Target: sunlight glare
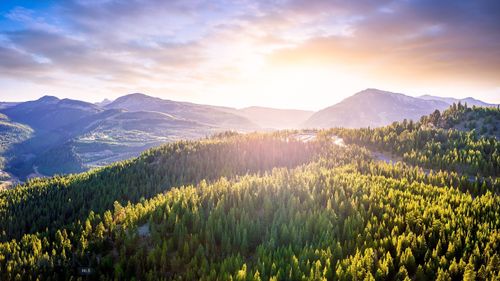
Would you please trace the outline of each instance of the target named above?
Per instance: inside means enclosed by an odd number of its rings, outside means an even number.
[[[355,92],[359,84],[360,77],[334,67],[308,64],[301,65],[275,66],[265,68],[254,76],[249,78],[243,83],[234,86],[233,90],[245,94],[238,96],[243,99],[240,104],[250,101],[250,103],[258,104],[257,100],[263,100],[267,106],[272,106],[282,108],[303,108],[316,109],[322,106],[319,104],[333,104],[339,101],[349,93]],[[309,97],[305,102],[304,97]]]

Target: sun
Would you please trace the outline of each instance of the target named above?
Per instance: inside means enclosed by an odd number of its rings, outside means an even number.
[[[359,83],[360,76],[350,74],[335,67],[309,64],[296,64],[298,65],[275,66],[264,69],[249,83],[247,92],[260,97],[274,106],[284,108],[310,108],[312,109],[325,104],[329,104],[340,101],[346,94],[351,93],[356,90]]]

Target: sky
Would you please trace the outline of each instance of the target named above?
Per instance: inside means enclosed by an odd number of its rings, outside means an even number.
[[[111,0],[46,0],[42,1],[2,0],[0,4],[0,101],[34,100],[46,94],[95,102],[137,92],[168,99],[238,107],[254,105],[317,110],[332,105],[363,89],[374,88],[416,96],[426,94],[463,98],[469,96],[493,103],[500,103],[500,0],[353,0],[349,1],[331,0],[232,0],[131,0],[127,1]]]

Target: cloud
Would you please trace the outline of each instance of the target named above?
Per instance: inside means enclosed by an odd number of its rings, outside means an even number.
[[[490,6],[493,1],[430,1],[394,1],[386,6],[372,7],[362,14],[361,18],[352,24],[353,36],[348,37],[334,36],[312,38],[303,44],[275,53],[271,58],[279,63],[303,61],[326,62],[336,64],[346,64],[359,70],[412,80],[442,79],[447,77],[486,80],[493,84],[500,84],[500,32],[500,14],[498,5]]]
[[[31,56],[18,50],[11,48],[0,46],[0,61],[2,62],[0,65],[0,72],[5,74],[7,72],[13,74],[11,75],[16,75],[24,73],[30,73],[32,74],[38,71],[46,70],[44,66],[39,63]]]
[[[174,0],[170,1],[148,0],[116,1],[69,0],[55,1],[53,5],[42,9],[31,7],[15,7],[3,13],[5,20],[0,22],[0,73],[22,82],[52,83],[65,80],[78,83],[78,76],[83,82],[75,87],[85,88],[89,78],[101,86],[110,89],[134,88],[154,84],[181,90],[183,83],[216,88],[218,84],[247,79],[261,67],[292,64],[309,63],[338,66],[367,75],[411,81],[466,79],[490,84],[496,88],[500,82],[500,2],[492,0],[446,0],[442,1],[420,0],[346,1],[334,0],[234,1]]]

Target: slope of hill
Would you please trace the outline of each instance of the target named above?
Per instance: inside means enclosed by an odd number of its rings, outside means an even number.
[[[377,151],[388,152],[406,163],[430,169],[454,171],[464,176],[464,180],[476,181],[476,177],[492,177],[492,181],[500,182],[497,177],[500,173],[500,159],[497,154],[500,150],[500,141],[491,133],[498,133],[499,117],[499,108],[476,108],[472,109],[459,104],[451,107],[442,114],[437,110],[428,116],[422,116],[419,122],[407,121],[394,123],[387,127],[354,129],[335,128],[329,130],[330,134],[342,137],[346,143],[366,146]],[[463,128],[463,124],[475,123],[483,122],[481,126],[487,129],[481,130]],[[494,193],[499,193],[500,189],[494,189]],[[476,184],[475,189],[480,188]]]
[[[0,102],[0,110],[3,109],[14,106],[18,104],[17,102]]]
[[[286,133],[238,135],[230,132],[208,140],[174,143],[150,150],[138,158],[78,175],[34,180],[21,188],[0,192],[0,279],[10,280],[23,277],[27,280],[65,280],[83,278],[107,280],[350,280],[459,280],[479,276],[485,280],[494,280],[500,273],[498,266],[500,211],[499,180],[492,177],[471,181],[467,178],[478,170],[464,170],[462,174],[446,170],[450,165],[438,173],[421,170],[420,163],[432,169],[441,165],[436,161],[452,161],[456,164],[471,159],[480,173],[495,175],[500,163],[498,157],[500,146],[495,139],[478,139],[465,132],[428,128],[409,121],[377,129],[342,129],[318,132],[312,141],[304,142],[294,137],[296,133]],[[437,158],[422,158],[412,166],[402,164],[392,165],[373,161],[366,148],[350,144],[357,139],[379,141],[380,136],[389,136],[386,144],[402,151],[411,150],[421,155],[433,150]],[[348,146],[337,146],[332,139],[332,133],[342,134]],[[449,157],[458,146],[469,154],[459,158]]]
[[[37,100],[20,103],[14,106],[6,108],[2,112],[14,121],[28,125],[37,130],[49,131],[75,122],[82,118],[90,116],[102,111],[99,107],[93,104],[76,100],[64,99],[61,100],[56,97],[49,96],[45,96]]]
[[[7,188],[9,188],[17,183],[17,178],[7,172],[3,170],[7,161],[5,153],[15,145],[24,141],[30,138],[33,134],[33,130],[28,126],[11,121],[8,117],[0,113],[0,190]]]
[[[87,127],[86,131],[73,139],[71,144],[75,147],[75,151],[79,156],[87,167],[93,167],[102,166],[117,161],[137,156],[143,151],[149,148],[168,142],[190,139],[195,139],[210,135],[222,129],[212,127],[192,121],[181,119],[165,113],[146,111],[140,111],[130,112],[121,110],[117,111],[113,110],[108,110],[104,112],[108,115],[104,118],[97,118],[98,121]]]
[[[254,130],[259,127],[247,119],[241,116],[222,110],[215,106],[203,105],[185,102],[180,102],[162,99],[149,96],[142,94],[136,93],[120,97],[104,107],[110,109],[125,109],[129,111],[150,111],[166,113],[187,120],[193,121],[211,126],[215,126],[221,128],[247,130]]]
[[[147,151],[138,158],[116,163],[110,166],[77,175],[47,179],[34,179],[24,187],[4,193],[0,193],[0,203],[0,213],[6,211],[10,215],[0,216],[0,225],[10,225],[5,231],[8,237],[20,237],[21,233],[43,231],[48,224],[50,230],[73,223],[77,219],[83,219],[89,211],[100,212],[112,207],[115,200],[125,205],[127,201],[138,202],[143,198],[148,198],[173,186],[196,183],[202,180],[213,180],[223,176],[232,177],[250,172],[266,171],[276,167],[292,167],[308,162],[319,153],[322,148],[315,143],[305,143],[294,139],[287,140],[280,135],[251,134],[243,137],[236,134],[224,134],[216,138],[197,141],[183,141],[172,143]],[[15,217],[25,217],[25,222],[17,221]],[[9,198],[15,201],[3,202],[2,198]],[[62,201],[68,202],[72,204],[58,204]],[[2,233],[0,233],[0,240],[3,240]]]
[[[472,107],[459,103],[458,104],[454,104],[448,109],[442,112],[436,111],[428,116],[424,116],[421,118],[421,122],[426,125],[446,129],[454,129],[462,131],[473,131],[484,136],[493,136],[499,139],[500,137],[500,107]]]
[[[23,179],[31,175],[52,175],[56,173],[80,172],[91,167],[100,166],[139,155],[142,151],[165,142],[186,139],[200,138],[228,128],[242,130],[256,127],[243,117],[214,109],[208,106],[195,105],[161,100],[143,95],[129,95],[117,100],[106,109],[90,103],[47,96],[34,101],[24,102],[7,108],[2,111],[14,120],[31,126],[34,130],[33,137],[17,144],[5,153],[11,155],[7,167],[8,171]],[[202,122],[187,118],[207,119]],[[218,125],[210,125],[211,122]],[[161,111],[173,113],[163,113]]]
[[[235,113],[243,116],[250,120],[262,128],[267,129],[290,129],[299,128],[301,124],[307,120],[314,112],[310,111],[303,110],[287,109],[279,109],[264,107],[253,106],[236,110]]]
[[[31,128],[25,125],[11,121],[6,115],[0,113],[0,154],[9,148],[14,144],[21,142],[27,139],[32,135],[33,131]]]
[[[51,171],[48,175],[55,173],[72,172],[79,172],[83,169],[69,169],[69,167],[82,167],[82,163],[77,163],[77,157],[73,157],[72,148],[65,145],[66,142],[84,131],[83,127],[73,125],[85,119],[92,118],[104,110],[92,104],[76,100],[60,99],[50,96],[45,96],[37,100],[20,103],[12,107],[6,108],[2,112],[14,121],[29,125],[34,130],[32,137],[11,147],[4,153],[9,157],[9,161],[6,166],[6,170],[24,180],[32,174],[39,175],[36,170],[45,171]],[[50,157],[52,160],[43,160],[44,157]]]
[[[423,95],[419,97],[420,99],[441,101],[445,102],[450,105],[455,104],[461,103],[462,105],[466,104],[470,107],[474,106],[483,107],[492,107],[497,106],[497,105],[484,102],[480,100],[475,99],[471,97],[460,99],[448,97],[442,97],[427,95]]]
[[[426,115],[437,109],[441,110],[447,108],[448,104],[442,101],[426,100],[411,97],[401,94],[394,93],[373,89],[367,89],[345,99],[337,104],[319,111],[314,114],[304,123],[303,127],[310,128],[319,128],[342,127],[352,128],[367,127],[377,127],[387,125],[395,121],[400,121],[404,119],[418,120],[422,115]]]

